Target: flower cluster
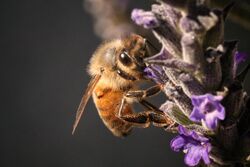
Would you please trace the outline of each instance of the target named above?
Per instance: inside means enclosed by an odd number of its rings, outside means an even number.
[[[238,75],[236,69],[239,63],[246,60],[246,54],[237,52],[237,41],[224,41],[224,23],[230,8],[234,5],[230,4],[223,9],[211,9],[208,1],[193,0],[182,4],[182,8],[176,7],[166,1],[161,1],[157,4],[152,4],[152,11],[146,11],[139,9],[133,9],[131,16],[132,20],[137,24],[152,31],[154,35],[162,45],[162,49],[159,53],[144,60],[148,66],[144,71],[147,77],[157,83],[163,85],[163,90],[169,99],[160,107],[168,117],[172,118],[176,125],[173,129],[178,127],[178,133],[180,134],[171,141],[171,148],[175,151],[182,151],[186,154],[184,162],[189,166],[196,166],[203,160],[204,164],[217,165],[222,166],[226,160],[211,150],[215,148],[218,149],[225,148],[220,152],[227,151],[227,155],[233,156],[233,149],[239,140],[242,133],[242,129],[247,129],[241,125],[246,120],[239,117],[246,112],[246,94],[242,88],[242,84],[245,74],[250,67]],[[221,143],[221,147],[216,147],[215,143]],[[249,122],[243,125],[250,126]]]
[[[214,96],[210,94],[204,94],[206,95],[196,96],[192,96],[191,98],[193,106],[194,106],[193,109],[192,113],[190,115],[190,119],[195,122],[201,122],[205,124],[204,126],[210,129],[216,129],[218,124],[218,119],[220,120],[224,120],[225,118],[225,110],[223,106],[220,103],[223,97],[221,96]]]
[[[211,150],[211,144],[209,143],[209,139],[203,136],[199,135],[194,131],[187,130],[187,129],[180,125],[178,128],[179,135],[172,140],[170,145],[173,150],[178,152],[178,151],[182,150],[186,153],[185,158],[185,163],[190,166],[194,166],[198,164],[202,158],[205,164],[210,164],[210,161],[209,154]]]

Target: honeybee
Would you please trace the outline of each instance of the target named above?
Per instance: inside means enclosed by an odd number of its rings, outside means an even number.
[[[131,131],[133,127],[140,127],[144,128],[148,127],[151,122],[155,125],[163,127],[173,123],[165,114],[152,104],[145,100],[146,97],[154,95],[161,91],[161,85],[156,85],[146,90],[137,90],[138,83],[146,80],[144,72],[146,65],[143,60],[144,58],[149,56],[147,40],[140,36],[135,34],[132,34],[124,38],[112,40],[104,43],[97,49],[90,60],[88,72],[92,78],[82,98],[76,114],[76,118],[73,127],[72,135],[74,133],[76,128],[83,113],[85,107],[91,95],[98,111],[100,117],[106,126],[115,136],[122,137],[128,135]],[[148,109],[147,111],[137,113],[133,112],[131,104],[136,101],[137,101]]]

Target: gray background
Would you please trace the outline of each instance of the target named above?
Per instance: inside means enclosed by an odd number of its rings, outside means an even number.
[[[92,101],[88,104],[83,118],[79,125],[76,135],[72,136],[71,132],[76,110],[84,90],[89,80],[85,70],[91,55],[101,41],[93,34],[91,17],[84,11],[82,0],[24,0],[20,1],[2,0],[0,5],[1,33],[0,40],[1,70],[1,83],[0,144],[0,167],[7,167],[101,167],[142,166],[146,167],[159,166],[183,166],[183,153],[176,153],[170,150],[169,143],[174,136],[166,133],[161,129],[152,127],[147,129],[135,129],[133,134],[124,139],[116,138],[105,128],[98,115]],[[229,22],[226,28],[226,39],[240,39],[240,49],[249,52],[249,32]],[[139,1],[138,5],[147,1]]]

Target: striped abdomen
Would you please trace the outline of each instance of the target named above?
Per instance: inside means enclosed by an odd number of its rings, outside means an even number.
[[[94,102],[98,111],[99,115],[108,129],[116,136],[120,137],[128,135],[132,129],[132,125],[116,117],[117,116],[118,112],[123,95],[123,91],[115,91],[111,89],[101,88],[103,87],[97,86],[96,85],[95,91],[94,89],[93,96]],[[130,106],[126,105],[123,110],[123,114],[131,114],[132,110]]]

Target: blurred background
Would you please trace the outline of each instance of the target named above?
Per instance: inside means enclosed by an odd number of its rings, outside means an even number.
[[[90,78],[85,71],[89,58],[102,40],[94,32],[92,16],[85,11],[83,0],[24,0],[20,1],[8,0],[1,0],[0,7],[1,34],[0,38],[1,72],[1,97],[0,128],[1,132],[0,139],[0,167],[7,167],[90,167],[135,167],[142,166],[146,167],[159,166],[184,166],[182,154],[171,151],[169,143],[174,136],[159,128],[151,127],[147,129],[135,129],[131,135],[123,139],[114,137],[104,125],[100,119],[92,101],[88,103],[86,110],[74,136],[70,135],[76,111],[84,90]],[[225,29],[226,39],[239,39],[239,50],[250,54],[250,31],[236,24],[228,21]],[[135,3],[131,1],[129,8],[149,8],[152,1],[139,0]],[[244,89],[250,92],[250,78],[249,73]],[[155,99],[155,103],[159,104],[165,100],[161,96]],[[246,62],[240,66],[245,66]]]

